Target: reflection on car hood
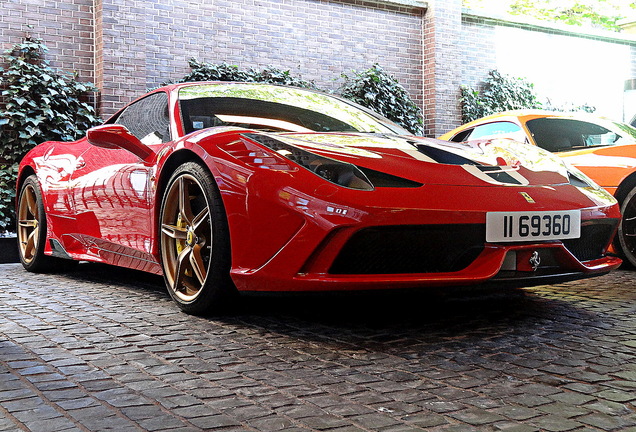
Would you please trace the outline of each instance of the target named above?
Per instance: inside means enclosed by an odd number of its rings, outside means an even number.
[[[508,139],[480,140],[457,143],[412,136],[400,136],[381,134],[319,133],[285,133],[283,134],[267,134],[290,145],[294,145],[324,156],[372,169],[430,184],[468,184],[472,181],[459,181],[467,173],[489,183],[511,183],[502,180],[508,176],[519,177],[511,184],[532,185],[547,185],[568,183],[567,168],[561,159],[550,153],[536,147]],[[506,173],[496,177],[481,173]],[[427,166],[423,170],[423,163]]]

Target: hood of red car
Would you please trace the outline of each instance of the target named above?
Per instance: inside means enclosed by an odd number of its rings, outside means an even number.
[[[550,185],[568,183],[568,171],[562,160],[556,156],[539,148],[508,139],[480,140],[461,143],[456,143],[421,137],[377,134],[322,133],[267,134],[289,145],[296,146],[320,155],[427,184],[479,184],[484,182],[497,184]]]

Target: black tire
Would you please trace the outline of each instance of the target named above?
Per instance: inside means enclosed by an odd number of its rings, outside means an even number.
[[[45,255],[44,251],[47,235],[47,224],[41,189],[35,175],[31,175],[25,180],[20,189],[16,212],[17,225],[18,255],[23,266],[26,270],[37,273],[66,271],[77,265],[76,261]]]
[[[227,307],[237,293],[229,275],[231,262],[229,233],[226,215],[218,188],[208,170],[193,161],[180,166],[171,176],[162,199],[161,211],[159,217],[159,231],[161,259],[165,282],[172,298],[184,312],[192,314],[206,314],[219,311]]]
[[[636,186],[620,201],[622,216],[614,244],[618,250],[617,250],[625,262],[636,268]]]

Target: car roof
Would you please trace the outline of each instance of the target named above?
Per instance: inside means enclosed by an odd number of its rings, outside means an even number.
[[[508,120],[516,118],[524,122],[537,118],[545,118],[549,117],[554,118],[562,118],[583,120],[588,121],[592,121],[600,119],[607,120],[611,120],[605,117],[585,112],[564,112],[547,110],[533,109],[521,109],[519,110],[511,110],[489,115],[465,124],[463,128],[474,125],[492,121],[503,120]]]

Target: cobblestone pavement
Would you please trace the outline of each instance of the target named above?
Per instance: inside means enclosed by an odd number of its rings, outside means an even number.
[[[181,313],[168,297],[159,278],[104,266],[83,264],[73,273],[54,275],[29,275],[17,264],[0,265],[0,431],[250,431],[504,431],[636,431],[636,271],[620,271],[596,279],[528,289],[440,295],[435,293],[305,297],[253,297],[244,299],[240,308],[229,315],[202,319]]]

